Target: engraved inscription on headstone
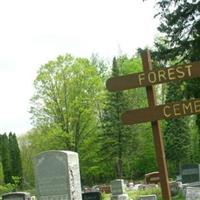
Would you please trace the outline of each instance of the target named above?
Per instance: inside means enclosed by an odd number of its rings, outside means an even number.
[[[144,196],[140,196],[139,199],[140,200],[157,200],[157,196],[155,195],[142,195]]]
[[[183,165],[181,169],[182,183],[186,183],[199,182],[200,180],[200,165],[198,164],[186,164],[188,165]]]
[[[186,200],[199,200],[200,198],[200,187],[187,187],[186,190]]]
[[[75,199],[78,200],[82,200],[81,191],[80,176],[79,165],[78,154],[74,152],[68,151],[47,151],[49,152],[44,152],[35,157],[34,161],[35,171],[35,177],[36,187],[37,199],[42,200],[47,200],[51,199],[58,200],[71,200]]]

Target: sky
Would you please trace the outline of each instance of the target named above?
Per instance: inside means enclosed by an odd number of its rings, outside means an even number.
[[[69,53],[74,56],[89,57],[94,53],[98,53],[101,58],[110,59],[120,53],[133,55],[138,47],[152,46],[157,33],[158,19],[153,19],[156,12],[154,6],[155,0],[149,0],[144,2],[141,0],[46,0],[0,0],[0,134],[7,132],[13,132],[20,135],[25,133],[32,128],[30,117],[30,99],[34,93],[33,81],[36,77],[39,68],[50,60],[54,60],[59,55],[63,55]]]

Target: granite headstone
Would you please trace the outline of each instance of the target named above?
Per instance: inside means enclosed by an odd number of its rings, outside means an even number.
[[[48,151],[42,153],[35,157],[34,162],[35,172],[36,194],[38,200],[82,200],[81,189],[80,177],[79,164],[78,154],[74,152],[68,151]]]
[[[82,199],[85,200],[102,200],[102,196],[100,192],[96,191],[98,192],[88,192],[82,193]]]
[[[30,193],[24,192],[8,192],[10,193],[6,193],[2,194],[2,200],[31,200],[31,196]]]
[[[112,181],[111,182],[111,190],[112,194],[111,196],[111,200],[126,200],[128,199],[128,195],[125,192],[125,187],[124,180],[122,179],[117,179]]]
[[[181,172],[182,182],[183,184],[186,183],[199,182],[200,180],[200,164],[186,164],[188,165],[183,165],[181,168]]]

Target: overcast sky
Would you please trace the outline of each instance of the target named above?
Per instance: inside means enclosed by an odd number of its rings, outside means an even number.
[[[33,94],[33,82],[36,76],[37,71],[41,65],[45,64],[49,60],[55,59],[59,55],[69,53],[75,56],[90,57],[92,53],[98,53],[100,57],[111,58],[119,53],[120,48],[124,54],[132,55],[138,47],[152,46],[156,33],[156,28],[159,22],[153,18],[155,12],[153,0],[144,1],[140,0],[0,0],[0,95],[0,133],[13,131],[18,135],[22,134],[31,129],[31,124],[29,111],[30,105],[30,99]]]

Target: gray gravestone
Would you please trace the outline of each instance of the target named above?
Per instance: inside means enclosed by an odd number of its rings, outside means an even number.
[[[143,195],[139,197],[139,200],[157,200],[157,196],[155,195]]]
[[[74,152],[68,151],[47,151],[49,152],[44,152],[35,157],[34,161],[35,173],[36,192],[38,200],[82,200],[81,189],[80,178],[79,163],[78,154]]]
[[[187,187],[186,190],[186,200],[199,200],[200,198],[200,188],[198,187]]]
[[[199,182],[200,180],[200,164],[186,164],[188,165],[183,165],[181,168],[182,183],[186,183]]]
[[[111,200],[126,200],[128,199],[128,195],[125,192],[125,187],[124,180],[122,179],[117,179],[113,181],[111,181],[111,190],[112,194],[111,196]]]
[[[100,192],[84,192],[86,193],[82,193],[82,199],[85,200],[102,200],[102,196]]]
[[[111,182],[111,191],[113,195],[124,194],[125,192],[125,187],[124,180],[122,179],[117,179],[112,181]]]
[[[30,193],[24,192],[9,192],[11,193],[6,193],[2,194],[2,200],[30,200],[31,198],[31,197]]]

